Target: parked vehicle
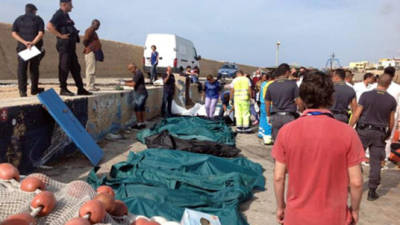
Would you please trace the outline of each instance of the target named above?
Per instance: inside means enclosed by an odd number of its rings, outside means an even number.
[[[152,54],[151,46],[155,45],[159,54],[159,62],[157,68],[157,74],[165,73],[166,69],[169,66],[173,68],[173,72],[180,72],[188,66],[192,68],[200,68],[199,60],[201,60],[201,56],[197,55],[196,49],[192,41],[183,38],[173,34],[148,34],[146,40],[144,48],[143,67],[144,65],[143,71],[150,74],[151,68],[151,52]]]
[[[218,79],[233,78],[235,77],[236,73],[239,69],[237,65],[235,64],[229,63],[225,63],[218,71]]]

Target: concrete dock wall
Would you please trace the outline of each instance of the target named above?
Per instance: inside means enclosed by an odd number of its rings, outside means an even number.
[[[17,166],[22,173],[30,172],[36,167],[42,165],[52,159],[61,157],[68,153],[76,151],[76,147],[70,139],[42,106],[36,98],[29,102],[18,103],[18,101],[8,105],[3,103],[0,104],[0,162],[10,162]],[[110,132],[116,132],[132,124],[136,121],[135,115],[133,109],[133,103],[134,93],[131,89],[122,91],[110,91],[97,94],[93,96],[85,97],[76,97],[64,98],[64,100],[74,114],[95,140],[101,140]],[[159,116],[162,102],[162,96],[163,92],[162,87],[154,87],[148,89],[149,95],[146,106],[146,119],[152,119]],[[190,87],[190,96],[194,102],[198,101],[200,97],[197,86]],[[178,103],[182,96],[182,91],[177,90],[175,98]]]

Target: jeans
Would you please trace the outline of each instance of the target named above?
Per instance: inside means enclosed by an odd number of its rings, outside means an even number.
[[[157,65],[159,64],[156,64],[152,65],[150,78],[151,82],[153,82],[157,80]]]
[[[206,97],[205,102],[206,113],[208,118],[213,118],[214,116],[215,111],[217,102],[218,102],[218,99],[216,98],[212,98]]]
[[[275,114],[270,117],[270,122],[272,129],[272,136],[273,140],[276,140],[279,130],[286,124],[296,119],[295,118],[293,115],[279,115]]]
[[[171,117],[172,115],[172,106],[173,94],[164,92],[162,101],[161,114],[164,117]]]

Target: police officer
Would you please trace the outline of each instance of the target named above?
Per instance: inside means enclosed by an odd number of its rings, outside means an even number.
[[[356,94],[353,88],[349,86],[345,83],[346,72],[342,69],[338,69],[333,72],[332,79],[334,83],[334,87],[335,91],[333,95],[333,100],[334,98],[333,104],[330,110],[335,118],[336,119],[347,124],[349,121],[348,107],[350,106],[353,113],[357,107],[357,103]]]
[[[40,51],[43,45],[44,25],[42,18],[36,15],[37,9],[35,5],[31,4],[27,4],[25,7],[25,14],[17,18],[14,23],[12,29],[12,37],[18,41],[17,52],[19,52],[31,47],[36,46]],[[25,62],[21,57],[18,57],[18,84],[19,92],[21,97],[27,97],[27,70],[29,64],[29,68],[31,77],[31,94],[35,95],[43,91],[43,88],[38,88],[39,76],[39,69],[40,61],[43,55],[39,55]]]
[[[381,163],[385,158],[385,141],[389,138],[394,126],[394,117],[397,104],[395,98],[388,93],[387,91],[392,81],[391,75],[383,74],[379,79],[377,88],[371,91],[366,92],[362,94],[359,101],[359,105],[350,122],[350,126],[354,126],[358,120],[357,127],[357,131],[365,149],[369,148],[370,156],[370,165],[368,201],[376,200],[379,196],[376,192],[377,187],[379,186],[381,177],[380,173],[382,165]]]
[[[297,112],[298,106],[301,111],[303,107],[299,98],[299,90],[295,80],[288,80],[289,76],[291,73],[290,68],[288,64],[282,64],[275,70],[274,75],[276,79],[268,88],[265,97],[266,102],[265,107],[266,107],[267,117],[270,118],[269,122],[272,127],[272,137],[274,141],[277,136],[279,129],[287,123],[293,121],[297,116]]]
[[[76,45],[79,41],[79,32],[74,25],[74,21],[70,18],[68,13],[72,10],[73,6],[71,0],[60,0],[60,9],[55,13],[50,21],[47,26],[48,30],[52,33],[57,36],[57,50],[59,54],[59,67],[60,95],[73,96],[74,94],[67,89],[67,78],[70,71],[78,89],[77,95],[91,95],[91,93],[86,90],[83,85],[81,74],[81,69],[76,52]]]

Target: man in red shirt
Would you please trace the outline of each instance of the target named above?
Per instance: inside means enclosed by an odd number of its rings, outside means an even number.
[[[363,181],[360,164],[364,157],[364,150],[361,142],[357,134],[350,126],[334,119],[329,109],[332,103],[332,95],[334,91],[334,86],[330,77],[321,72],[312,72],[304,76],[299,95],[307,109],[300,118],[282,127],[279,133],[272,151],[272,155],[275,160],[274,179],[275,194],[277,202],[277,219],[280,224],[291,225],[338,225],[357,224],[359,211],[362,194]],[[286,174],[289,176],[286,203],[284,197]],[[347,207],[348,187],[350,187],[351,208]]]

